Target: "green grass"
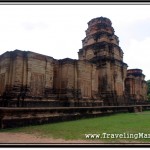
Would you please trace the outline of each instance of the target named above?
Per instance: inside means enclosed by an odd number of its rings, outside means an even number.
[[[118,134],[127,133],[135,134],[138,133],[145,133],[150,134],[150,111],[144,111],[146,112],[138,113],[125,113],[117,114],[109,116],[99,117],[98,118],[82,119],[73,121],[69,121],[57,123],[48,124],[23,127],[12,129],[4,129],[0,131],[1,132],[22,132],[26,133],[39,135],[45,137],[49,137],[66,139],[67,140],[76,139],[89,140],[85,138],[85,134],[97,134],[108,133],[115,134],[120,133]],[[103,142],[116,142],[143,142],[150,143],[150,138],[148,139],[143,139],[139,138],[141,139],[92,139],[95,140],[100,140]]]

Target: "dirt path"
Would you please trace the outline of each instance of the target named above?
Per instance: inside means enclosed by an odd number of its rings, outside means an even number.
[[[81,143],[79,144],[85,143],[89,143],[89,141],[83,140],[68,140],[60,139],[46,138],[34,135],[23,133],[13,133],[5,132],[1,132],[0,135],[0,145],[1,143],[3,144],[7,144],[7,143],[11,144],[18,143],[30,143],[28,144],[32,143],[36,144],[37,142],[37,144],[42,143],[53,144],[58,143],[62,144],[60,143]],[[95,141],[90,141],[90,143],[95,143]],[[100,144],[100,141],[99,142]]]
[[[5,145],[10,144],[57,144],[55,145],[60,144],[60,145],[63,144],[82,144],[80,145],[93,144],[91,145],[96,144],[96,145],[98,144],[107,145],[107,143],[104,144],[104,142],[100,140],[72,140],[56,139],[52,138],[42,137],[38,135],[33,134],[19,133],[2,132],[0,132],[0,145],[3,144],[7,144]],[[121,143],[128,144],[130,144],[130,142],[128,142],[125,140],[123,141],[121,141]],[[133,146],[133,143],[140,143],[137,141],[133,141],[135,142],[131,142]]]

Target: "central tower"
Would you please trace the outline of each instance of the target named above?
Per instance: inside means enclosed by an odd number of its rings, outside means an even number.
[[[122,104],[122,105],[126,103],[125,100],[124,93],[125,89],[124,86],[124,82],[126,75],[127,68],[127,64],[123,62],[123,52],[121,48],[119,46],[119,39],[114,33],[114,29],[110,20],[110,19],[103,17],[99,17],[93,19],[88,22],[88,28],[86,31],[86,36],[82,41],[82,49],[80,49],[78,53],[79,59],[80,60],[87,60],[91,62],[92,63],[96,64],[98,72],[98,86],[99,96],[104,100],[104,104],[109,105],[118,105]]]

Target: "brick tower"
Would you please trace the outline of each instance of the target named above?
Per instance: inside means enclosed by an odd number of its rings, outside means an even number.
[[[98,75],[98,88],[100,97],[104,100],[104,104],[107,105],[122,105],[126,103],[125,101],[124,92],[124,82],[126,75],[127,68],[127,64],[123,62],[123,52],[121,48],[119,46],[119,41],[118,37],[114,34],[114,30],[111,23],[110,19],[103,17],[98,17],[100,18],[95,18],[89,21],[88,24],[88,28],[86,31],[86,36],[82,41],[82,49],[80,49],[78,53],[79,59],[80,60],[87,60],[97,65]]]
[[[141,69],[131,69],[127,70],[127,76],[125,82],[126,95],[128,96],[129,104],[133,104],[137,102],[142,102],[147,99],[147,84],[145,80],[143,79],[145,79],[145,75],[143,74]]]

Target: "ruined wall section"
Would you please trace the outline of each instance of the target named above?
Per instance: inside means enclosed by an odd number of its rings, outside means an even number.
[[[90,63],[86,61],[80,61],[68,58],[60,60],[56,61],[55,60],[54,75],[54,88],[57,94],[59,99],[66,100],[72,100],[77,101],[75,100],[90,99],[97,99],[98,91],[98,84],[97,79],[98,79],[96,67],[95,65]]]
[[[5,53],[4,54],[0,56],[0,95],[2,95],[5,90],[7,85],[9,84],[10,72],[10,66],[9,68],[10,62],[10,54],[7,52]]]
[[[34,97],[48,97],[46,98],[50,97],[50,94],[52,94],[53,86],[53,59],[54,58],[43,55],[41,55],[36,53],[28,52],[27,57],[28,58],[27,63],[27,86],[30,87],[29,94],[29,96]]]
[[[78,85],[81,90],[81,94],[83,99],[97,99],[98,97],[98,73],[95,65],[90,63],[87,61],[79,60],[78,63],[78,71],[77,69],[78,75]]]
[[[75,60],[68,58],[64,58],[66,59],[59,60],[55,60],[54,71],[54,86],[55,92],[57,95],[58,99],[63,100],[71,99],[75,99],[78,98],[78,94],[77,81],[76,65],[77,60]]]
[[[19,93],[23,90],[27,92],[26,93],[27,97],[31,98],[38,97],[43,97],[48,96],[47,94],[53,87],[53,58],[31,52],[26,51],[14,50],[16,51],[7,52],[2,55],[1,54],[0,61],[1,61],[0,66],[1,89],[0,90],[1,94],[5,91],[9,92],[10,93],[12,98],[16,98]]]
[[[148,86],[146,81],[144,79],[142,82],[142,93],[143,97],[142,101],[145,100],[143,101],[147,100],[147,94]]]
[[[0,56],[0,61],[1,61],[0,65],[1,67],[0,72],[0,76],[4,77],[3,78],[1,81],[3,80],[3,83],[1,83],[2,88],[1,89],[1,93],[2,95],[4,91],[7,91],[7,93],[9,92],[12,96],[12,97],[16,96],[16,95],[20,90],[20,88],[23,83],[24,78],[23,74],[24,70],[24,59],[22,59],[24,55],[24,53],[17,51],[13,51],[15,52],[7,52]]]

